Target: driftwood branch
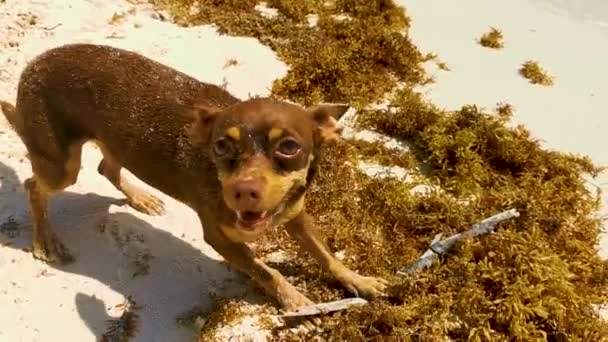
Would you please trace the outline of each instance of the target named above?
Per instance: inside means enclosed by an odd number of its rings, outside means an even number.
[[[441,234],[436,235],[432,241],[428,250],[427,250],[421,255],[417,261],[397,272],[400,275],[409,275],[421,269],[431,266],[438,257],[444,255],[452,248],[463,240],[468,238],[486,234],[492,231],[497,223],[516,217],[520,215],[518,211],[514,209],[511,209],[506,211],[485,219],[468,230],[464,232],[456,234],[446,239],[441,240]]]
[[[317,304],[301,307],[295,311],[284,314],[283,317],[288,317],[307,316],[327,313],[346,309],[355,306],[365,305],[369,302],[362,298],[349,298],[341,300]]]
[[[511,209],[485,219],[468,230],[464,232],[456,234],[446,239],[441,240],[441,234],[436,235],[432,241],[428,250],[423,253],[416,262],[397,272],[400,275],[409,275],[419,270],[430,266],[440,255],[444,255],[453,247],[464,239],[481,235],[486,234],[492,231],[497,223],[519,216],[519,212],[514,209]],[[341,300],[330,302],[316,304],[302,307],[292,312],[285,313],[283,317],[309,316],[344,310],[354,306],[358,306],[368,304],[367,300],[360,298],[350,298]]]

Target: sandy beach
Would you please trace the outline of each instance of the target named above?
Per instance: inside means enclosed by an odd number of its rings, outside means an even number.
[[[22,183],[31,173],[23,144],[0,115],[0,224],[3,228],[0,243],[0,341],[94,341],[105,331],[105,320],[121,315],[117,306],[130,296],[144,307],[140,310],[140,329],[133,341],[192,341],[196,333],[175,323],[176,317],[195,306],[209,306],[211,294],[228,295],[245,291],[240,276],[228,270],[217,253],[203,241],[201,227],[195,214],[184,205],[148,188],[164,200],[167,206],[167,214],[159,217],[146,216],[125,205],[119,192],[95,171],[102,154],[92,146],[86,146],[78,183],[52,200],[50,217],[55,228],[78,261],[66,267],[52,267],[33,259],[29,252],[31,229]],[[514,124],[524,124],[549,149],[588,155],[599,165],[608,165],[608,114],[608,83],[608,6],[600,1],[586,1],[586,6],[573,6],[564,1],[481,1],[399,0],[412,18],[411,37],[423,52],[434,52],[452,71],[442,71],[429,63],[429,70],[436,82],[422,89],[429,99],[440,107],[455,109],[469,103],[492,109],[500,101],[514,106]],[[14,103],[19,75],[28,61],[48,48],[74,42],[100,43],[136,51],[206,82],[226,85],[228,90],[238,97],[269,94],[272,81],[285,75],[287,68],[268,47],[251,38],[220,36],[212,26],[178,27],[147,5],[125,0],[42,0],[32,1],[0,0],[0,98]],[[537,60],[557,79],[553,87],[542,87],[530,84],[516,72],[520,64],[529,59]],[[480,46],[475,40],[490,27],[502,29],[506,47],[497,51]],[[590,188],[604,189],[602,216],[608,216],[608,173],[588,182]],[[608,258],[608,234],[604,234],[600,248],[603,257]],[[226,61],[236,59],[239,65],[226,68]],[[238,332],[251,337],[254,332],[246,329]]]

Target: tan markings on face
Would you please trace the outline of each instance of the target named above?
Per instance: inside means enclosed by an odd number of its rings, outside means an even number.
[[[265,210],[265,202],[267,190],[266,181],[267,183],[267,175],[272,168],[270,161],[262,157],[254,157],[234,172],[232,173],[218,172],[218,178],[222,185],[222,188],[224,200],[230,209],[235,210],[236,208],[236,203],[231,193],[230,188],[236,181],[249,179],[260,180],[264,183],[260,204],[260,209]]]
[[[278,226],[286,223],[290,221],[300,214],[304,207],[305,201],[303,195],[298,201],[285,208],[280,214],[276,216],[273,222],[273,226]]]
[[[218,170],[218,180],[221,182],[222,186],[225,186],[229,180],[230,175],[222,171]]]
[[[283,129],[274,127],[269,131],[268,136],[269,140],[274,140],[278,138],[282,135],[283,131]]]
[[[240,130],[239,128],[235,126],[236,127],[232,127],[226,130],[226,135],[231,138],[238,141],[240,138]]]
[[[301,212],[304,207],[304,195],[298,201],[283,209],[283,211],[276,216],[273,223],[275,226],[283,224],[289,221],[297,216]],[[314,158],[313,155],[310,155],[307,163],[306,167],[301,170],[292,173],[285,178],[289,178],[289,181],[294,182],[290,184],[300,184],[305,185],[308,172],[310,166]]]
[[[285,196],[290,189],[296,184],[305,185],[308,169],[307,167],[300,170],[291,172],[284,176],[278,175],[270,170],[267,174],[267,180],[265,202],[269,205],[277,206]]]
[[[234,200],[228,191],[227,185],[238,179],[245,179],[250,178],[263,180],[264,184],[261,196],[260,207],[261,210],[275,210],[285,198],[288,191],[295,185],[305,185],[309,167],[312,161],[313,156],[310,156],[307,165],[300,170],[291,172],[286,175],[279,175],[274,172],[270,161],[262,157],[251,161],[235,174],[230,175],[220,174],[219,179],[223,186],[224,200],[229,207],[234,210],[236,206]],[[284,217],[292,208],[285,208],[282,213],[277,216]],[[296,206],[292,205],[295,209],[302,209]]]

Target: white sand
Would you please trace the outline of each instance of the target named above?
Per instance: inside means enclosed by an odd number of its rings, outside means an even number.
[[[148,217],[118,202],[124,197],[95,171],[101,155],[93,148],[86,148],[78,183],[53,200],[51,215],[55,228],[77,259],[76,263],[61,270],[32,259],[22,248],[29,247],[31,228],[21,182],[31,174],[21,142],[1,117],[0,126],[0,224],[12,217],[19,225],[19,236],[12,240],[0,234],[0,241],[13,243],[0,249],[0,341],[92,341],[104,331],[104,320],[121,314],[113,307],[130,294],[142,306],[140,330],[134,341],[186,341],[193,337],[192,331],[177,326],[174,321],[179,314],[195,305],[209,303],[208,291],[224,293],[225,289],[239,288],[240,279],[218,262],[219,256],[203,242],[200,225],[194,214],[183,205],[161,195],[167,204],[168,214],[160,217]],[[548,147],[590,155],[597,163],[608,163],[608,137],[602,134],[608,119],[601,110],[608,107],[608,88],[604,81],[608,73],[604,61],[608,60],[608,34],[597,11],[586,12],[579,8],[576,17],[566,17],[549,5],[557,1],[533,5],[520,0],[506,2],[483,0],[451,2],[432,0],[403,0],[413,20],[411,36],[424,51],[437,52],[453,71],[436,73],[437,83],[429,87],[429,96],[435,103],[452,109],[471,102],[492,108],[498,101],[508,101],[516,107],[516,120],[528,126],[535,135],[545,140]],[[228,90],[240,97],[268,94],[272,81],[283,76],[287,69],[270,50],[253,39],[220,37],[211,26],[186,29],[152,18],[153,12],[140,5],[135,6],[124,0],[25,1],[7,0],[0,4],[0,98],[15,101],[18,77],[26,62],[48,48],[70,42],[104,43],[137,51],[207,82],[228,83]],[[528,59],[536,59],[556,77],[556,86],[548,88],[531,85],[517,74],[518,65]],[[501,27],[506,37],[506,48],[499,51],[484,49],[474,41],[489,26]],[[152,255],[149,274],[131,279],[137,260],[145,260],[146,255]],[[127,11],[133,7],[139,9],[114,26],[107,24],[113,14]],[[233,57],[240,64],[224,70],[225,61]],[[596,186],[608,189],[607,178],[595,181]],[[251,336],[247,321],[241,333]]]

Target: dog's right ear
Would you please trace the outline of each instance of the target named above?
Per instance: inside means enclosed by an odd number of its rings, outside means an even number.
[[[194,145],[204,145],[208,143],[211,138],[214,123],[219,111],[217,108],[200,105],[194,105],[186,111],[186,116],[189,122],[185,128],[187,136]]]
[[[340,139],[340,135],[343,129],[338,120],[350,109],[350,105],[344,104],[319,104],[307,108],[307,112],[311,115],[315,123],[317,124],[322,142],[326,142],[335,141]]]

